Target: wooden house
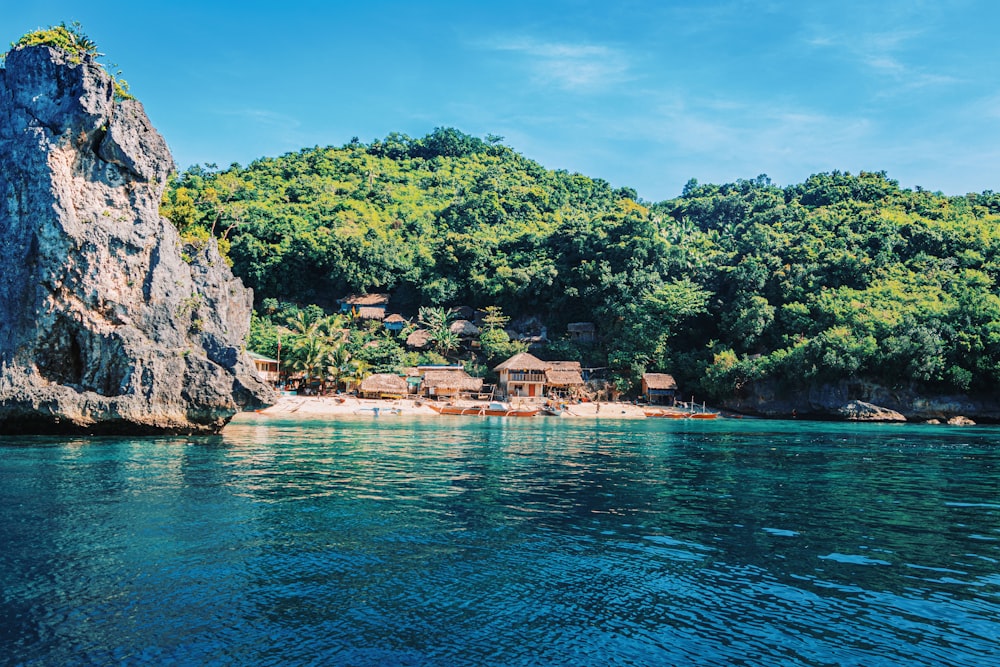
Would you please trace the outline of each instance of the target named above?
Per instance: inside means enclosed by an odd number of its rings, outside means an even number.
[[[430,331],[425,329],[418,329],[410,333],[405,342],[407,347],[414,350],[423,350],[429,348],[431,335]]]
[[[582,375],[581,363],[573,361],[547,361],[550,367],[545,371],[546,383],[546,389],[550,394],[554,393],[566,396],[576,395],[585,385]]]
[[[273,386],[279,384],[280,381],[279,364],[278,360],[274,359],[252,352],[247,353],[253,362],[258,375],[263,381]]]
[[[546,372],[551,366],[550,362],[545,362],[528,353],[518,353],[493,369],[499,374],[498,390],[505,397],[543,397],[546,385]]]
[[[465,370],[427,370],[423,375],[422,389],[426,396],[433,398],[454,397],[464,394],[478,394],[483,388],[483,379],[469,376]]]
[[[660,373],[647,373],[643,375],[641,387],[642,392],[648,404],[673,405],[676,401],[676,396],[678,389],[677,383],[672,375]]]
[[[385,318],[386,310],[389,300],[389,294],[353,294],[337,299],[342,313],[350,314],[359,319],[377,320],[381,321]]]
[[[374,374],[363,380],[359,388],[359,393],[362,397],[369,398],[401,398],[407,395],[408,391],[408,386],[406,380],[399,376],[394,374]]]
[[[399,314],[391,314],[383,320],[383,324],[386,329],[395,333],[402,331],[408,321]]]

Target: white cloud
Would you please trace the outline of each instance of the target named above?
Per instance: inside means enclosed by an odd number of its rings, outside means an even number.
[[[624,52],[604,45],[588,44],[576,44],[538,41],[530,38],[521,38],[512,40],[498,40],[487,45],[493,50],[516,53],[524,57],[536,83],[582,92],[602,89],[621,82],[628,77],[629,59]]]

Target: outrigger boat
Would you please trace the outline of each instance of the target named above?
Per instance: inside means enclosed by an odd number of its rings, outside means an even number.
[[[515,408],[506,403],[498,402],[490,402],[492,403],[473,406],[436,405],[428,402],[429,407],[436,412],[443,415],[486,416],[515,417],[533,417],[539,412],[539,408]]]
[[[708,411],[703,404],[700,409],[692,402],[690,409],[676,408],[645,408],[644,413],[646,417],[656,418],[679,419],[715,419],[719,417],[719,413]]]

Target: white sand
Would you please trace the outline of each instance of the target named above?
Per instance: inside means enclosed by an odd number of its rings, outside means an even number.
[[[427,400],[414,400],[410,399],[394,400],[361,399],[349,396],[338,397],[332,396],[318,397],[296,396],[281,396],[277,403],[265,409],[256,411],[258,415],[288,418],[298,416],[309,418],[318,418],[323,417],[334,418],[361,415],[373,416],[376,408],[383,414],[391,413],[400,415],[431,416],[438,415],[427,404]],[[590,402],[568,404],[566,412],[562,418],[645,418],[642,407],[629,403],[599,403]],[[472,406],[483,404],[475,401],[454,401],[455,404]],[[546,418],[540,413],[537,418]]]

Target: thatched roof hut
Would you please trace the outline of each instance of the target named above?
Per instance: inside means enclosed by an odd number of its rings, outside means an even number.
[[[482,390],[483,379],[471,377],[463,370],[430,370],[425,372],[422,385],[428,396],[438,396],[453,395],[463,392],[478,392]]]
[[[397,375],[393,374],[374,374],[365,379],[360,385],[359,390],[362,396],[370,398],[397,397],[405,396],[408,392],[408,386],[406,381]]]
[[[406,340],[407,347],[418,350],[427,348],[430,343],[431,334],[430,331],[423,329],[418,329],[409,334]]]
[[[672,375],[660,373],[645,373],[642,379],[642,391],[647,401],[651,404],[666,404],[671,405],[675,402],[678,386]]]
[[[459,319],[452,322],[449,328],[451,332],[463,337],[468,338],[479,336],[481,332],[479,328],[474,325],[471,321],[464,319]]]
[[[546,378],[546,385],[557,388],[564,388],[583,387],[585,383],[579,370],[569,370],[550,369],[545,372]]]
[[[338,303],[352,307],[377,306],[386,307],[390,299],[389,294],[379,293],[374,293],[370,294],[351,294],[338,299]]]
[[[679,387],[672,375],[660,373],[647,373],[643,375],[643,383],[646,388],[656,390],[675,390]]]
[[[514,355],[493,369],[498,372],[504,370],[529,371],[545,371],[552,367],[552,364],[541,360],[529,353],[524,352]]]

